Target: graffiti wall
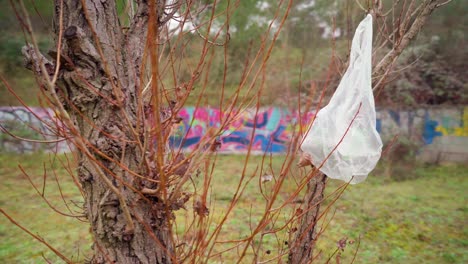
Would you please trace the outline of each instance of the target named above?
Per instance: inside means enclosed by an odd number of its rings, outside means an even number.
[[[301,115],[297,112],[292,112],[285,109],[271,107],[258,110],[254,109],[249,109],[238,112],[230,113],[232,122],[228,123],[224,122],[227,118],[218,109],[186,107],[179,114],[183,119],[183,123],[177,128],[171,140],[171,145],[176,148],[181,147],[189,150],[199,147],[199,143],[204,141],[208,135],[218,135],[218,139],[221,144],[218,150],[223,153],[245,153],[250,146],[252,153],[263,153],[267,152],[276,153],[286,152],[292,137],[299,132],[301,127],[304,129],[310,121],[313,115],[309,113]]]
[[[432,144],[435,138],[445,136],[468,137],[468,107],[461,107],[457,108],[426,109],[421,109],[406,111],[397,111],[385,109],[377,111],[377,129],[384,140],[398,135],[405,136],[412,140],[428,145]]]
[[[180,111],[179,115],[183,118],[183,122],[176,128],[170,140],[170,145],[174,148],[182,148],[189,151],[207,144],[208,137],[216,134],[221,145],[218,150],[223,153],[245,153],[251,145],[252,153],[279,153],[286,152],[290,144],[292,137],[302,129],[306,129],[313,116],[311,113],[300,115],[296,112],[274,107],[263,108],[258,110],[250,109],[230,113],[233,122],[226,123],[226,114],[214,108],[205,107],[201,108],[187,107]],[[468,107],[451,107],[453,108],[430,109],[420,109],[408,111],[398,111],[383,109],[377,111],[377,128],[384,141],[389,140],[396,135],[405,136],[424,145],[430,145],[439,137],[445,136],[460,137],[463,142],[468,142]],[[25,137],[34,135],[34,131],[39,130],[49,134],[47,126],[39,119],[50,120],[54,119],[52,111],[40,108],[32,108],[33,113],[22,107],[0,107],[0,120],[3,127],[11,127],[12,122],[16,122],[14,127],[16,131]],[[0,145],[1,151],[7,151],[26,152],[36,150],[40,147],[36,143],[17,141],[2,130],[0,138]],[[45,149],[54,149],[67,150],[66,144],[62,143],[50,144]]]

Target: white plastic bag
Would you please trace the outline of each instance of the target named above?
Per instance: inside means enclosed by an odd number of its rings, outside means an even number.
[[[356,31],[352,42],[349,66],[328,105],[319,111],[302,143],[301,148],[305,153],[310,155],[312,164],[329,177],[342,180],[354,184],[364,181],[380,159],[382,147],[382,141],[376,129],[376,120],[375,105],[371,85],[372,26],[372,16],[369,15],[360,23]]]

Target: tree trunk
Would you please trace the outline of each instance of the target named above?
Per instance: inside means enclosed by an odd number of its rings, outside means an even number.
[[[288,263],[293,264],[301,264],[310,263],[313,258],[313,252],[317,238],[317,222],[320,212],[320,205],[323,200],[326,181],[326,177],[323,173],[319,172],[318,175],[309,181],[307,187],[307,192],[305,200],[306,207],[302,210],[306,213],[302,216],[300,225],[297,230],[295,239],[291,244],[291,251],[288,258]]]
[[[92,263],[174,263],[174,244],[171,233],[170,222],[173,217],[172,211],[161,197],[160,192],[156,192],[149,196],[142,195],[141,189],[157,190],[161,169],[152,162],[157,154],[148,147],[137,145],[145,139],[145,108],[139,98],[141,94],[140,79],[144,71],[141,66],[146,42],[148,19],[150,13],[147,1],[137,1],[138,7],[132,22],[125,34],[121,27],[117,13],[115,1],[97,0],[55,0],[54,26],[56,49],[61,54],[60,67],[54,93],[62,105],[57,107],[65,110],[69,117],[68,128],[79,153],[78,176],[84,192],[84,209],[91,226],[91,230],[94,238]],[[47,69],[54,69],[57,62],[44,61],[40,55],[29,50],[29,60],[36,58],[35,64],[45,63]],[[155,1],[155,9],[162,10],[165,1]],[[155,21],[160,24],[163,18],[157,17]],[[39,69],[36,65],[36,73],[41,77]],[[52,51],[51,55],[55,60],[56,53]],[[53,76],[53,71],[48,71],[49,76]],[[154,14],[164,14],[155,10]]]

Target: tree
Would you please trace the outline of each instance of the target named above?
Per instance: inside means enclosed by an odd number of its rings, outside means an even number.
[[[151,149],[142,145],[142,139],[148,136],[142,116],[148,114],[142,103],[142,89],[139,77],[145,74],[144,59],[145,46],[149,45],[152,67],[157,72],[156,48],[159,29],[172,17],[164,12],[173,12],[177,6],[167,8],[165,1],[139,1],[132,23],[126,33],[121,27],[114,1],[57,1],[55,2],[54,29],[56,36],[57,60],[52,62],[41,56],[35,46],[25,47],[24,52],[35,72],[42,80],[43,89],[47,91],[52,104],[58,109],[70,134],[74,136],[73,143],[80,151],[78,175],[85,196],[85,211],[93,231],[95,242],[95,253],[92,262],[101,263],[112,261],[120,263],[172,263],[174,248],[169,225],[173,209],[161,200],[178,199],[182,197],[169,197],[164,187],[157,190],[155,182],[157,178],[165,187],[162,165],[162,155],[155,159],[157,150],[162,154],[162,145]],[[162,122],[168,122],[156,116],[157,132],[149,132],[162,140]],[[160,99],[153,97],[153,111],[159,115]],[[144,196],[144,191],[157,193],[164,198],[159,199],[155,196]],[[159,93],[156,80],[152,88],[155,94]]]
[[[426,0],[419,3],[412,1],[408,7],[404,4],[400,7],[398,2],[394,2],[386,11],[384,8],[383,1],[374,1],[372,7],[368,6],[368,10],[377,18],[377,24],[382,25],[376,29],[381,33],[377,35],[377,39],[374,44],[377,48],[376,51],[385,46],[391,46],[391,50],[386,53],[377,63],[373,71],[373,87],[374,91],[378,91],[384,87],[384,83],[394,67],[394,64],[402,52],[417,35],[425,24],[434,10],[450,2],[448,1]],[[326,183],[326,176],[322,173],[316,173],[316,178],[308,183],[308,189],[305,200],[307,203],[305,207],[305,213],[301,220],[298,230],[300,230],[295,237],[293,245],[301,245],[292,249],[289,255],[289,263],[306,263],[313,258],[313,252],[318,234],[317,228],[318,228],[317,222],[320,217],[320,204],[324,197],[324,191]],[[394,16],[390,23],[387,15],[399,9],[402,18],[395,22]],[[386,34],[383,32],[390,32]]]
[[[115,1],[77,1],[55,0],[54,20],[55,49],[49,53],[53,60],[49,60],[40,53],[30,20],[22,2],[15,7],[33,45],[22,48],[28,67],[36,74],[47,103],[56,110],[65,130],[56,129],[57,134],[68,138],[77,150],[79,164],[77,172],[80,187],[84,195],[84,212],[91,226],[94,240],[94,254],[91,263],[174,263],[179,261],[176,251],[177,247],[171,224],[174,218],[174,211],[183,207],[191,195],[180,191],[194,169],[190,165],[190,160],[206,155],[199,150],[198,157],[186,157],[181,153],[168,151],[166,144],[172,125],[180,121],[177,112],[183,105],[205,67],[211,62],[204,59],[215,42],[204,38],[204,43],[198,63],[193,69],[189,79],[174,83],[175,91],[171,99],[161,95],[165,92],[162,74],[169,67],[175,67],[175,62],[163,66],[159,59],[162,42],[169,41],[170,28],[164,26],[172,19],[178,20],[180,25],[194,22],[194,17],[208,7],[212,10],[209,20],[194,26],[206,27],[208,34],[212,25],[216,2],[207,5],[178,1],[127,1],[131,21],[127,27],[122,27]],[[206,189],[204,197],[196,201],[196,211],[202,220],[206,213]],[[217,131],[206,140],[206,144],[216,146]],[[233,11],[228,8],[222,12],[228,14]],[[172,49],[165,57],[174,56]],[[198,33],[203,32],[198,28],[194,28]],[[176,39],[182,35],[182,29]],[[201,238],[197,243],[202,244]]]
[[[126,26],[113,1],[81,0],[55,0],[54,20],[55,50],[48,53],[53,59],[47,59],[39,50],[32,27],[22,2],[14,4],[32,45],[26,46],[23,50],[28,66],[37,77],[46,102],[56,111],[62,123],[56,130],[57,134],[69,140],[78,151],[77,179],[84,197],[84,212],[90,224],[94,240],[92,263],[174,263],[186,261],[205,262],[209,260],[218,235],[229,214],[229,210],[214,232],[209,234],[207,216],[209,212],[207,202],[211,156],[219,143],[217,139],[225,126],[234,120],[228,115],[223,118],[220,130],[210,130],[195,152],[185,156],[182,152],[172,150],[167,144],[173,124],[181,122],[177,114],[197,84],[204,88],[211,63],[210,55],[214,47],[228,43],[230,33],[221,34],[228,26],[230,18],[240,0],[227,5],[224,10],[217,9],[217,1],[197,4],[190,1],[140,0],[126,2],[130,21]],[[302,263],[311,260],[317,235],[317,225],[326,177],[315,169],[303,179],[294,193],[280,208],[294,198],[307,185],[306,206],[278,230],[283,230],[292,223],[301,223],[288,249],[281,250],[278,259],[288,254],[290,263]],[[381,1],[374,1],[372,11],[389,35],[380,39],[383,46],[392,43],[393,47],[376,66],[376,85],[380,87],[388,75],[393,63],[421,28],[432,11],[446,2],[426,0],[417,8],[410,7],[406,11],[405,20],[392,24],[392,30],[388,30]],[[219,107],[228,113],[234,113],[234,106],[246,106],[251,102],[240,96],[240,89],[245,87],[248,93],[256,94],[258,110],[268,58],[293,2],[280,1],[274,18],[263,37],[253,60],[246,60],[244,73],[235,92],[229,96],[229,104]],[[184,207],[191,195],[182,189],[199,167],[204,167],[204,190],[194,198],[194,239],[186,243],[177,239],[173,231],[174,211]],[[253,248],[255,261],[259,258],[259,247],[254,242],[255,237],[263,237],[266,227],[274,222],[280,211],[271,209],[294,160],[294,155],[287,155],[281,172],[266,199],[265,211],[249,237],[241,241],[239,262],[244,258],[249,247]],[[194,30],[203,40],[198,61],[190,65],[191,73],[186,79],[179,80],[176,67],[184,61],[175,62],[174,46],[183,44],[184,33],[166,26],[172,20],[177,20],[181,29],[184,24],[194,23]],[[232,199],[231,210],[242,193],[244,174]],[[214,26],[215,17],[226,16],[225,23]],[[205,21],[195,21],[194,17],[201,13],[208,14]],[[293,139],[298,146],[299,135]],[[400,24],[402,29],[394,31]]]

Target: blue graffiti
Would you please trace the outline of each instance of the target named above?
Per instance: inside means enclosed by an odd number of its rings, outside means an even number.
[[[425,144],[432,144],[433,141],[435,137],[440,136],[442,136],[442,133],[438,131],[436,131],[437,125],[438,127],[438,122],[433,120],[427,120],[424,125],[423,132],[422,136]]]

